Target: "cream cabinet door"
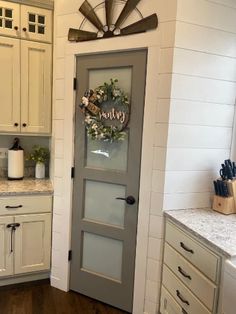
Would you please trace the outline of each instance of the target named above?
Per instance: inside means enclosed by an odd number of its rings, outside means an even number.
[[[14,263],[15,269],[15,274],[27,273],[37,271],[46,270],[50,269],[50,262],[51,240],[51,214],[40,214],[36,215],[23,215],[15,216],[15,222],[21,225],[16,229],[15,234],[15,259]]]
[[[45,9],[30,6],[22,5],[21,6],[21,38],[23,39],[30,40],[47,42],[51,42],[52,40],[52,11]]]
[[[0,217],[0,277],[11,275],[13,274],[13,255],[12,251],[14,243],[12,238],[12,242],[11,240],[11,229],[6,226],[14,222],[14,218],[10,216],[11,217]]]
[[[0,82],[0,132],[18,132],[20,129],[20,41],[17,39],[4,37],[0,37],[0,70],[1,68]]]
[[[22,41],[21,42],[21,132],[25,133],[46,134],[50,133],[51,129],[51,86],[52,82],[51,77],[51,45],[49,44],[40,43],[29,41]]]
[[[0,1],[0,35],[4,35],[8,36],[19,37],[20,33],[20,5],[18,4],[7,1]]]

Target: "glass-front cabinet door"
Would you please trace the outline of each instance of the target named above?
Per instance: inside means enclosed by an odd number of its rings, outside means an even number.
[[[6,1],[0,1],[0,35],[12,36],[13,37],[18,37],[20,32],[20,5],[18,4]]]

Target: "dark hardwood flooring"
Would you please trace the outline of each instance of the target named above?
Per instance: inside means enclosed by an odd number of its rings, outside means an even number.
[[[49,282],[44,280],[36,282],[11,286],[1,287],[0,290],[0,314],[125,314],[126,312],[117,309],[74,292],[70,292],[66,293],[50,286]]]

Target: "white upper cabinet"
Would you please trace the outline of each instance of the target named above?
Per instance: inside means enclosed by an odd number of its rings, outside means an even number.
[[[0,100],[1,98],[0,107],[0,132],[20,132],[20,41],[17,39],[0,36],[0,67],[2,75],[0,77]]]
[[[21,41],[21,132],[26,133],[50,133],[51,125],[51,58],[52,60],[51,51],[51,45],[35,42],[25,41]]]
[[[10,36],[28,40],[31,40],[45,42],[52,42],[52,11],[50,10],[35,7],[24,5],[20,5],[18,4],[0,0],[0,35]]]
[[[19,37],[20,35],[20,5],[15,3],[3,1],[0,1],[0,35],[4,35],[8,36]]]
[[[23,5],[21,5],[21,38],[24,39],[38,41],[52,42],[52,12],[49,10],[34,7]]]

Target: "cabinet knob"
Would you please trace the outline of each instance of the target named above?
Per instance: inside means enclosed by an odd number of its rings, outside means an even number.
[[[14,123],[14,125],[16,128],[19,124],[18,123]]]
[[[22,30],[25,32],[27,31],[27,28],[24,27]]]
[[[18,26],[15,26],[14,29],[15,30],[17,31],[19,29]]]
[[[22,126],[25,127],[28,125],[25,123],[23,123]]]

